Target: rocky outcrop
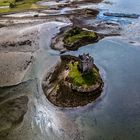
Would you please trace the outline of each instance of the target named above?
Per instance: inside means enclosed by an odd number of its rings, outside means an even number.
[[[58,50],[62,52],[69,50],[73,50],[74,51],[83,46],[88,45],[88,44],[97,42],[100,38],[99,34],[98,34],[95,32],[84,29],[77,27],[68,27],[70,28],[66,27],[68,28],[63,28],[59,34],[58,33],[57,37],[53,38],[51,47],[54,49]]]
[[[132,14],[118,13],[111,13],[107,12],[103,14],[106,16],[110,16],[117,17],[130,18],[136,18],[136,19],[140,17],[140,15],[136,14]]]
[[[16,125],[22,122],[24,116],[27,111],[28,107],[27,108],[28,101],[28,97],[26,96],[21,96],[14,99],[11,99],[1,104],[0,105],[0,136],[1,138],[8,134],[8,133],[12,128],[16,127]]]
[[[25,40],[25,41],[11,42],[4,42],[0,44],[0,46],[4,48],[5,46],[5,48],[8,47],[15,47],[20,46],[27,45],[31,46],[32,44],[33,43],[29,40]]]
[[[5,25],[1,24],[0,23],[0,28],[5,27]]]

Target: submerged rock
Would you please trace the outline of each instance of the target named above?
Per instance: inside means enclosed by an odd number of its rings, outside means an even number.
[[[111,13],[107,12],[103,14],[106,16],[109,16],[118,17],[131,18],[139,18],[140,16],[140,15],[136,14],[132,14],[118,13]]]

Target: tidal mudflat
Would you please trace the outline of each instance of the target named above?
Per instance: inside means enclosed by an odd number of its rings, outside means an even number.
[[[140,4],[139,0],[135,0],[132,2],[124,0],[121,1],[117,0],[104,1],[98,0],[88,0],[72,1],[66,0],[58,1],[44,0],[40,1],[36,0],[31,1],[23,0],[16,2],[14,7],[9,10],[9,0],[0,2],[0,140],[74,140],[125,140],[139,140],[140,136],[139,132],[140,126],[140,93],[140,71],[139,73],[140,65],[139,61],[140,57],[140,39],[139,35],[140,29],[140,13],[139,8]],[[58,106],[49,101],[44,92],[43,86],[50,85],[44,79],[54,72],[55,68],[59,65],[63,56],[69,56],[77,57],[84,53],[89,55],[94,58],[94,64],[98,67],[100,75],[104,83],[101,94],[94,100],[81,106],[68,107]],[[79,28],[99,35],[98,41],[93,42],[83,43],[75,50],[64,50],[62,36],[65,32],[74,27]],[[62,43],[56,44],[62,48],[58,49],[53,48],[54,40],[57,39]],[[79,35],[74,35],[68,41],[74,41],[78,39],[81,41]],[[72,67],[71,63],[69,66],[72,70],[76,63]],[[51,86],[46,89],[51,91]],[[84,33],[83,38],[88,35]]]

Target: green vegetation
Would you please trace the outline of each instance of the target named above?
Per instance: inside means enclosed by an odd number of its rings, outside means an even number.
[[[35,4],[37,1],[40,1],[38,0],[0,0],[0,6],[9,6],[9,8],[0,8],[0,13],[15,12],[27,10],[32,9],[44,8]],[[12,4],[13,6],[13,4],[16,6],[12,7],[10,5]]]
[[[73,84],[77,86],[83,86],[85,87],[90,86],[96,84],[96,82],[97,82],[99,78],[99,74],[97,70],[94,68],[92,72],[87,74],[82,74],[78,69],[78,62],[76,62],[73,64],[70,62],[68,65],[70,69],[68,76],[68,77]]]
[[[13,1],[8,0],[10,1],[4,0],[0,0],[0,6],[9,6],[9,3]]]
[[[15,8],[16,6],[16,4],[14,3],[10,3],[9,6],[11,8]]]
[[[81,28],[76,27],[70,30],[65,33],[63,41],[64,41],[64,45],[67,46],[71,47],[71,48],[76,46],[76,47],[87,44],[87,43],[94,42],[96,39],[97,41],[97,34],[95,32],[91,32],[86,30],[81,29]]]

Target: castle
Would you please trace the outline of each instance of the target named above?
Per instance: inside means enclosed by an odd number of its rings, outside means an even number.
[[[80,72],[83,73],[88,73],[92,71],[94,66],[94,61],[93,57],[90,56],[89,53],[87,54],[84,53],[83,55],[79,55],[79,63],[78,67]]]

